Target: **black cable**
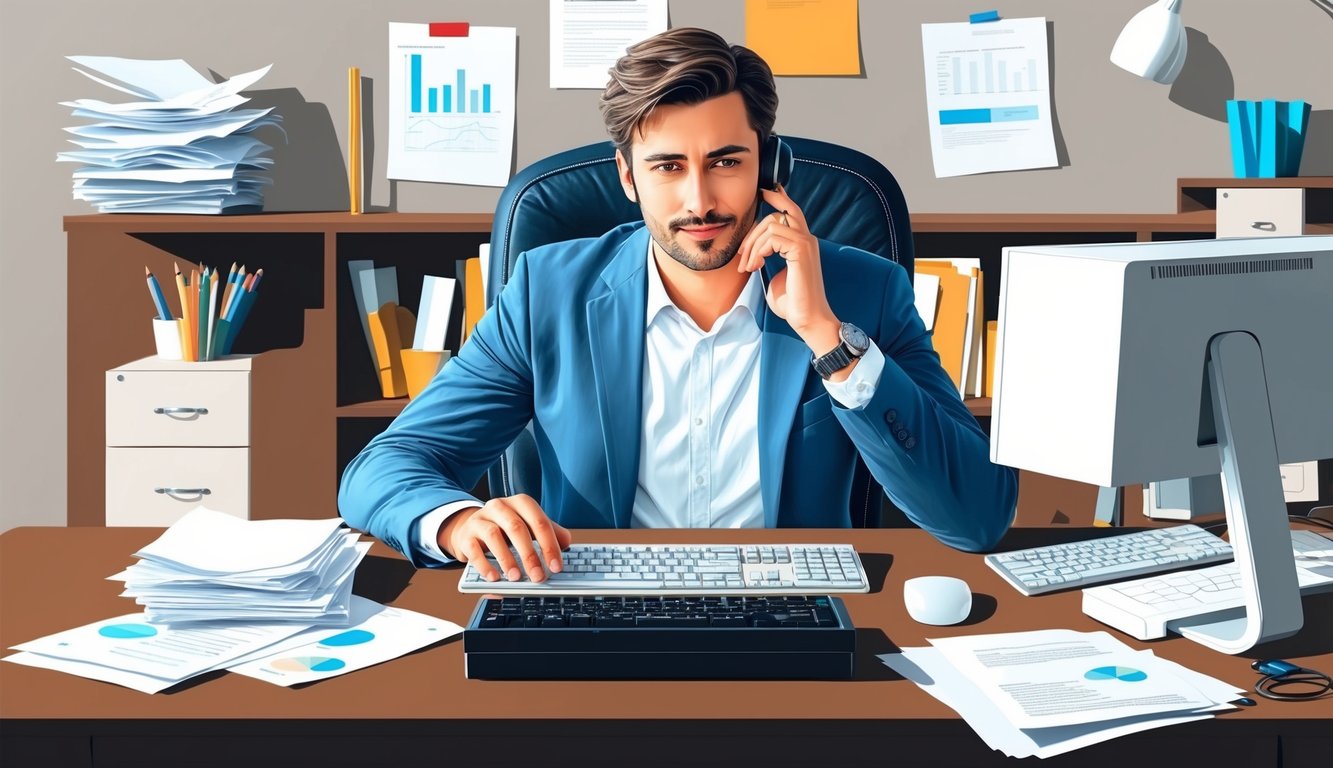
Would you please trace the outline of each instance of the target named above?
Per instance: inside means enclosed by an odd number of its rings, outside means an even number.
[[[1287,701],[1299,701],[1323,698],[1333,689],[1333,678],[1322,672],[1298,666],[1282,660],[1262,660],[1253,662],[1252,667],[1263,676],[1255,686],[1255,690],[1258,695],[1272,700]],[[1290,690],[1294,685],[1305,690]]]

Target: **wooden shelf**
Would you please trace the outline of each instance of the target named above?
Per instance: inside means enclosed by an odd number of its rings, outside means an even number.
[[[147,233],[182,232],[186,233],[227,232],[324,232],[411,233],[490,232],[493,217],[492,213],[408,213],[386,212],[353,215],[346,212],[299,212],[237,215],[130,214],[97,214],[68,216],[64,218],[65,231],[127,231]]]
[[[1311,223],[1326,223],[1333,219],[1333,176],[1306,176],[1300,177],[1251,178],[1205,177],[1179,178],[1177,184],[1177,210],[1183,215],[1216,210],[1216,189],[1221,188],[1280,188],[1285,189],[1298,188],[1315,191],[1307,193],[1307,221]]]

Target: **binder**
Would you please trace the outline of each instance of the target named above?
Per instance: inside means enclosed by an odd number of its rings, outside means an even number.
[[[481,262],[479,257],[474,257],[466,260],[465,265],[464,288],[464,299],[465,317],[463,339],[464,341],[471,336],[473,329],[484,313],[485,309],[485,299],[481,268]]]
[[[972,277],[960,273],[951,263],[917,260],[915,271],[936,275],[940,278],[940,293],[932,336],[932,343],[944,369],[961,393],[964,381],[964,343],[967,333],[968,306],[970,298],[974,297]]]
[[[973,268],[971,272],[974,291],[973,301],[969,304],[968,333],[967,343],[971,347],[966,359],[969,383],[965,391],[966,396],[981,397],[984,390],[985,370],[985,352],[989,349],[985,347],[984,276],[980,268]]]
[[[998,332],[998,321],[987,321],[986,326],[986,341],[985,345],[986,355],[986,365],[985,384],[983,392],[983,397],[993,397],[994,388],[995,354]]]
[[[415,330],[415,317],[410,311],[392,302],[385,302],[377,311],[369,313],[368,320],[374,344],[374,357],[384,398],[406,397],[408,393],[401,353],[404,346],[410,346]]]

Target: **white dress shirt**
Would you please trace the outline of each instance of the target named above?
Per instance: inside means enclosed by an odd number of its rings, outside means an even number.
[[[758,322],[764,303],[764,287],[758,272],[752,274],[734,305],[705,333],[690,317],[671,302],[661,278],[650,241],[647,256],[647,292],[639,474],[630,527],[726,528],[763,527],[764,519],[760,489],[758,429],[761,331]],[[873,397],[885,362],[882,353],[873,343],[844,382],[823,381],[831,397],[849,409],[860,408]],[[460,500],[428,512],[419,523],[420,550],[441,562],[453,562],[438,546],[437,534],[449,516],[460,510],[482,505],[478,500]]]

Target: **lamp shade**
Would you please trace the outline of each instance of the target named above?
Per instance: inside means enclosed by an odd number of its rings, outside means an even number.
[[[1187,36],[1179,13],[1182,0],[1160,0],[1138,12],[1123,29],[1114,46],[1110,56],[1112,63],[1138,76],[1164,84],[1171,84],[1180,73],[1187,53]]]

